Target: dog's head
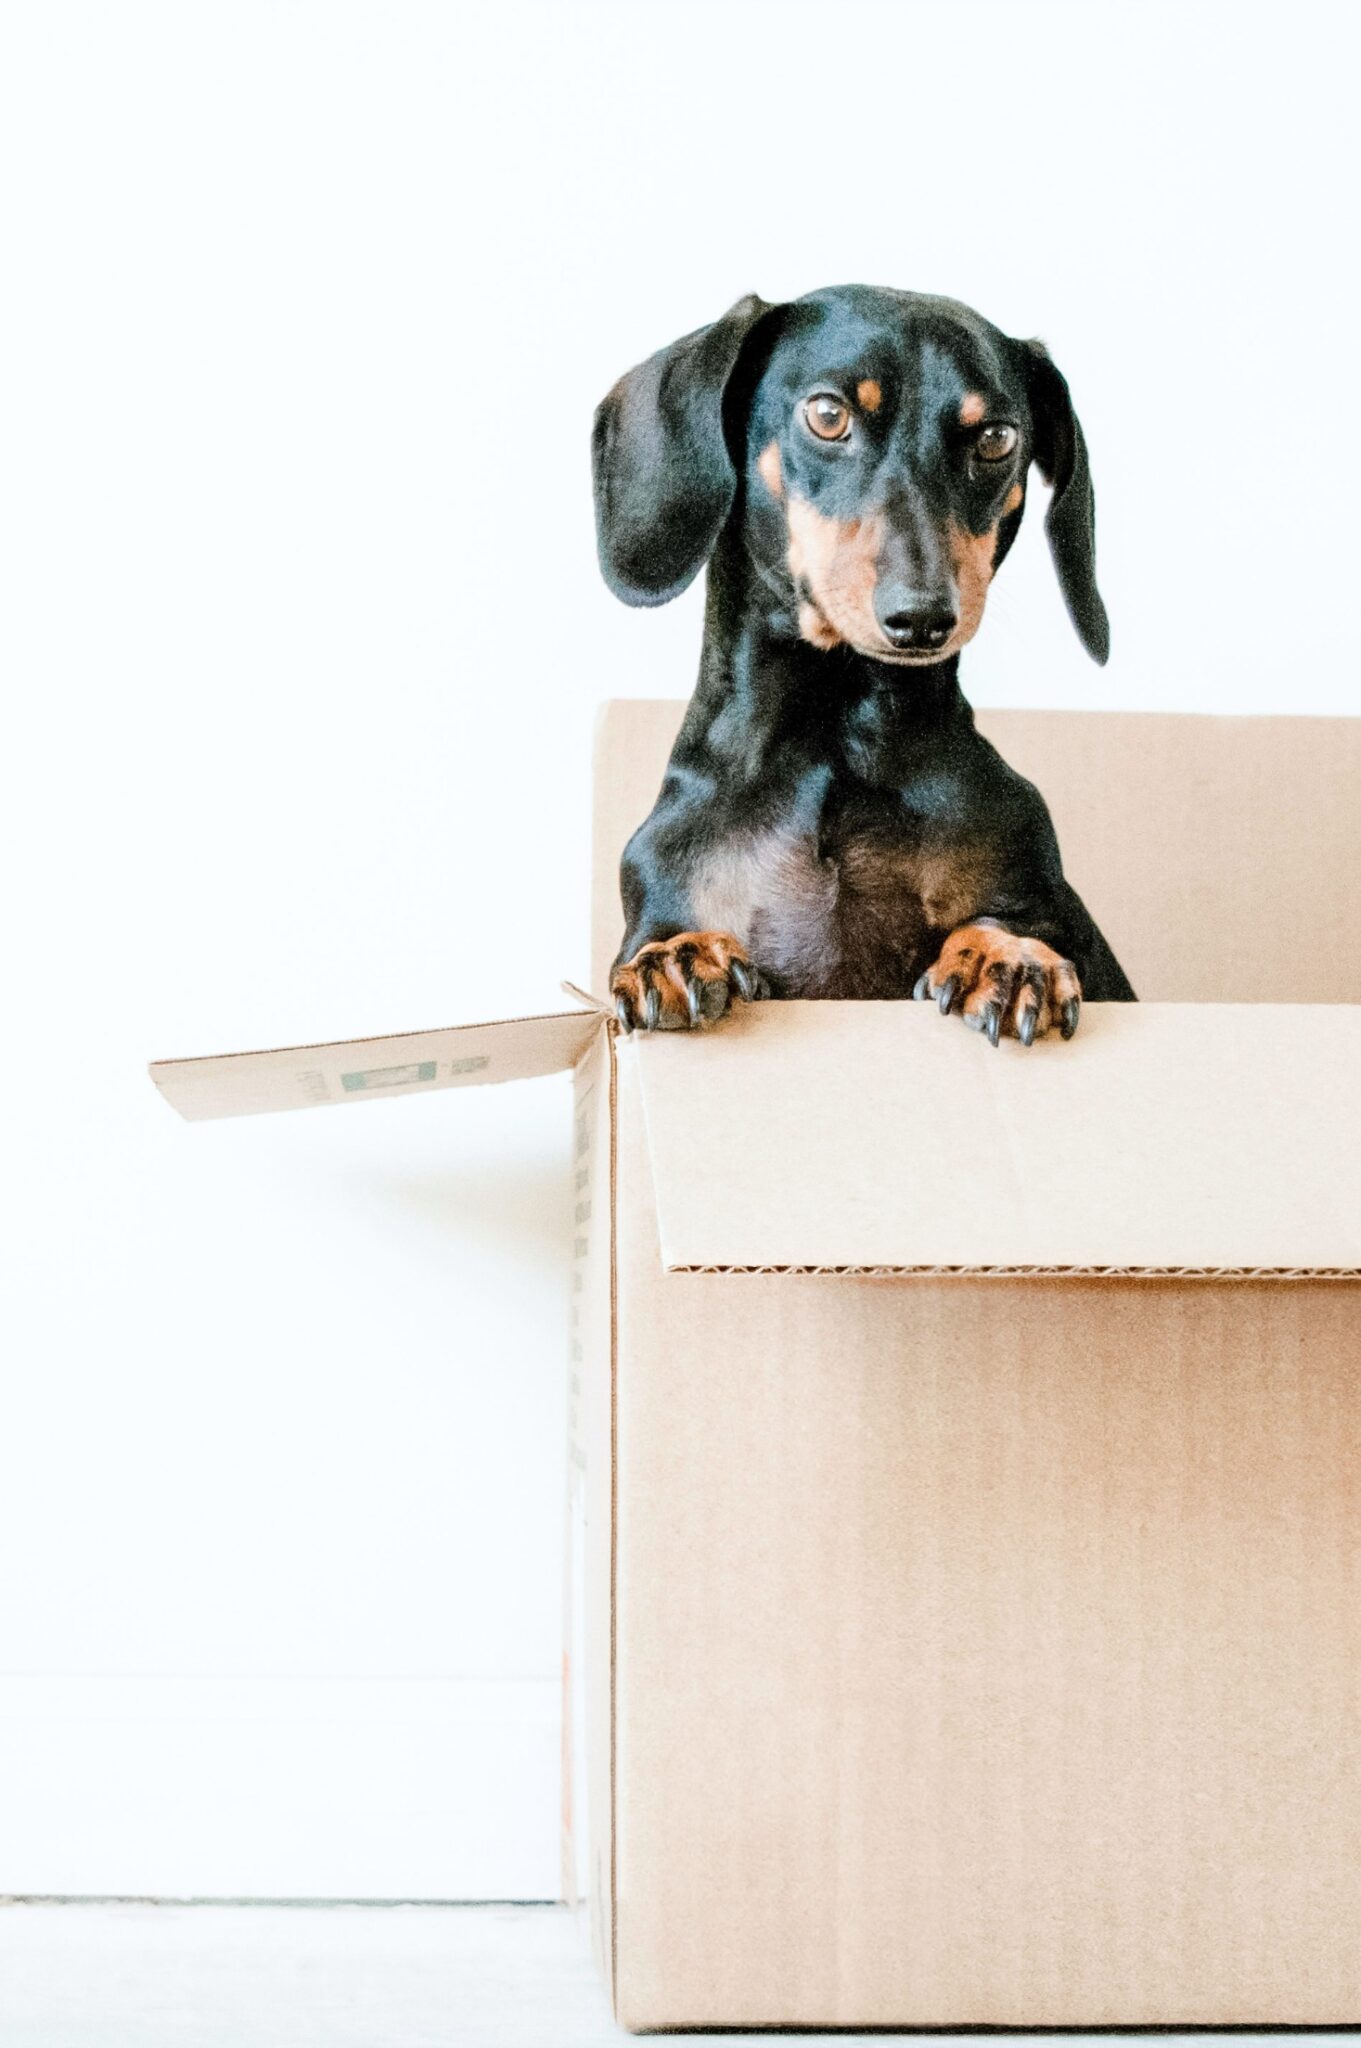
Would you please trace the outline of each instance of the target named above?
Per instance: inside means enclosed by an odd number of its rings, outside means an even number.
[[[780,595],[791,630],[821,649],[845,644],[878,661],[903,665],[933,664],[954,655],[978,630],[990,581],[1019,528],[1032,460],[1053,487],[1046,528],[1061,589],[1082,644],[1098,663],[1107,659],[1110,629],[1095,579],[1094,506],[1085,442],[1065,381],[1040,344],[1010,339],[969,309],[949,300],[858,286],[828,289],[777,307],[747,296],[714,323],[674,343],[622,378],[597,409],[592,443],[601,569],[610,588],[630,605],[662,604],[688,587],[730,520],[736,520],[764,582]]]

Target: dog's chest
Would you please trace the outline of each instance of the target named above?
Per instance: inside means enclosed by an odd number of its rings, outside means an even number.
[[[984,880],[976,857],[963,844],[889,817],[879,820],[861,818],[738,833],[715,844],[700,862],[693,893],[698,927],[731,931],[747,946],[755,962],[784,996],[892,998],[908,994],[920,973],[935,958],[945,934],[978,912]]]

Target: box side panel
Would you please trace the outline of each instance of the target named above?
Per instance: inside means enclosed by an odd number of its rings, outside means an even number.
[[[619,1044],[620,1068],[638,1068],[666,1267],[892,1268],[925,1271],[1286,1274],[1361,1273],[1360,1005],[1093,1004],[1072,1043],[1006,1044],[995,1050],[916,1003],[781,1002],[745,1005],[717,1031],[635,1035]],[[696,1144],[698,1106],[722,1145]],[[983,1170],[951,1168],[968,1158]]]
[[[1144,1001],[1188,1002],[1361,1002],[1361,895],[1351,883],[1361,868],[1361,718],[1249,717],[1103,712],[982,711],[977,722],[1009,763],[1041,789],[1054,819],[1066,873],[1086,902]]]
[[[638,1105],[620,1067],[616,1635],[616,1971],[618,2015],[630,2026],[1330,2024],[1361,2019],[1361,1292],[1352,1284],[851,1280],[814,1276],[662,1275],[648,1197]]]
[[[612,1984],[613,1895],[613,1702],[614,1430],[612,1107],[613,1057],[609,1034],[601,1032],[575,1072],[574,1204],[574,1260],[570,1342],[566,1624],[564,1667],[563,1895],[571,1904],[589,1901],[592,1945],[604,1983]]]

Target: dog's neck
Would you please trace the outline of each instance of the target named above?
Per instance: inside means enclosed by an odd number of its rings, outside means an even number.
[[[791,578],[755,559],[736,520],[722,534],[708,569],[704,636],[698,684],[682,730],[682,742],[714,754],[753,779],[779,751],[807,737],[825,754],[831,745],[866,782],[889,783],[904,780],[915,762],[951,727],[974,722],[958,683],[958,656],[920,667],[878,662],[843,644],[824,650],[803,639],[798,631],[796,594]]]

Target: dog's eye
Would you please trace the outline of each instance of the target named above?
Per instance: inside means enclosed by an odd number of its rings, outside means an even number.
[[[804,410],[805,420],[813,434],[820,439],[833,441],[845,438],[850,428],[850,410],[845,402],[830,394],[820,394],[807,401]]]
[[[1008,424],[994,424],[983,427],[974,442],[974,449],[979,458],[986,462],[997,462],[1003,460],[1014,452],[1018,439],[1017,428]]]

